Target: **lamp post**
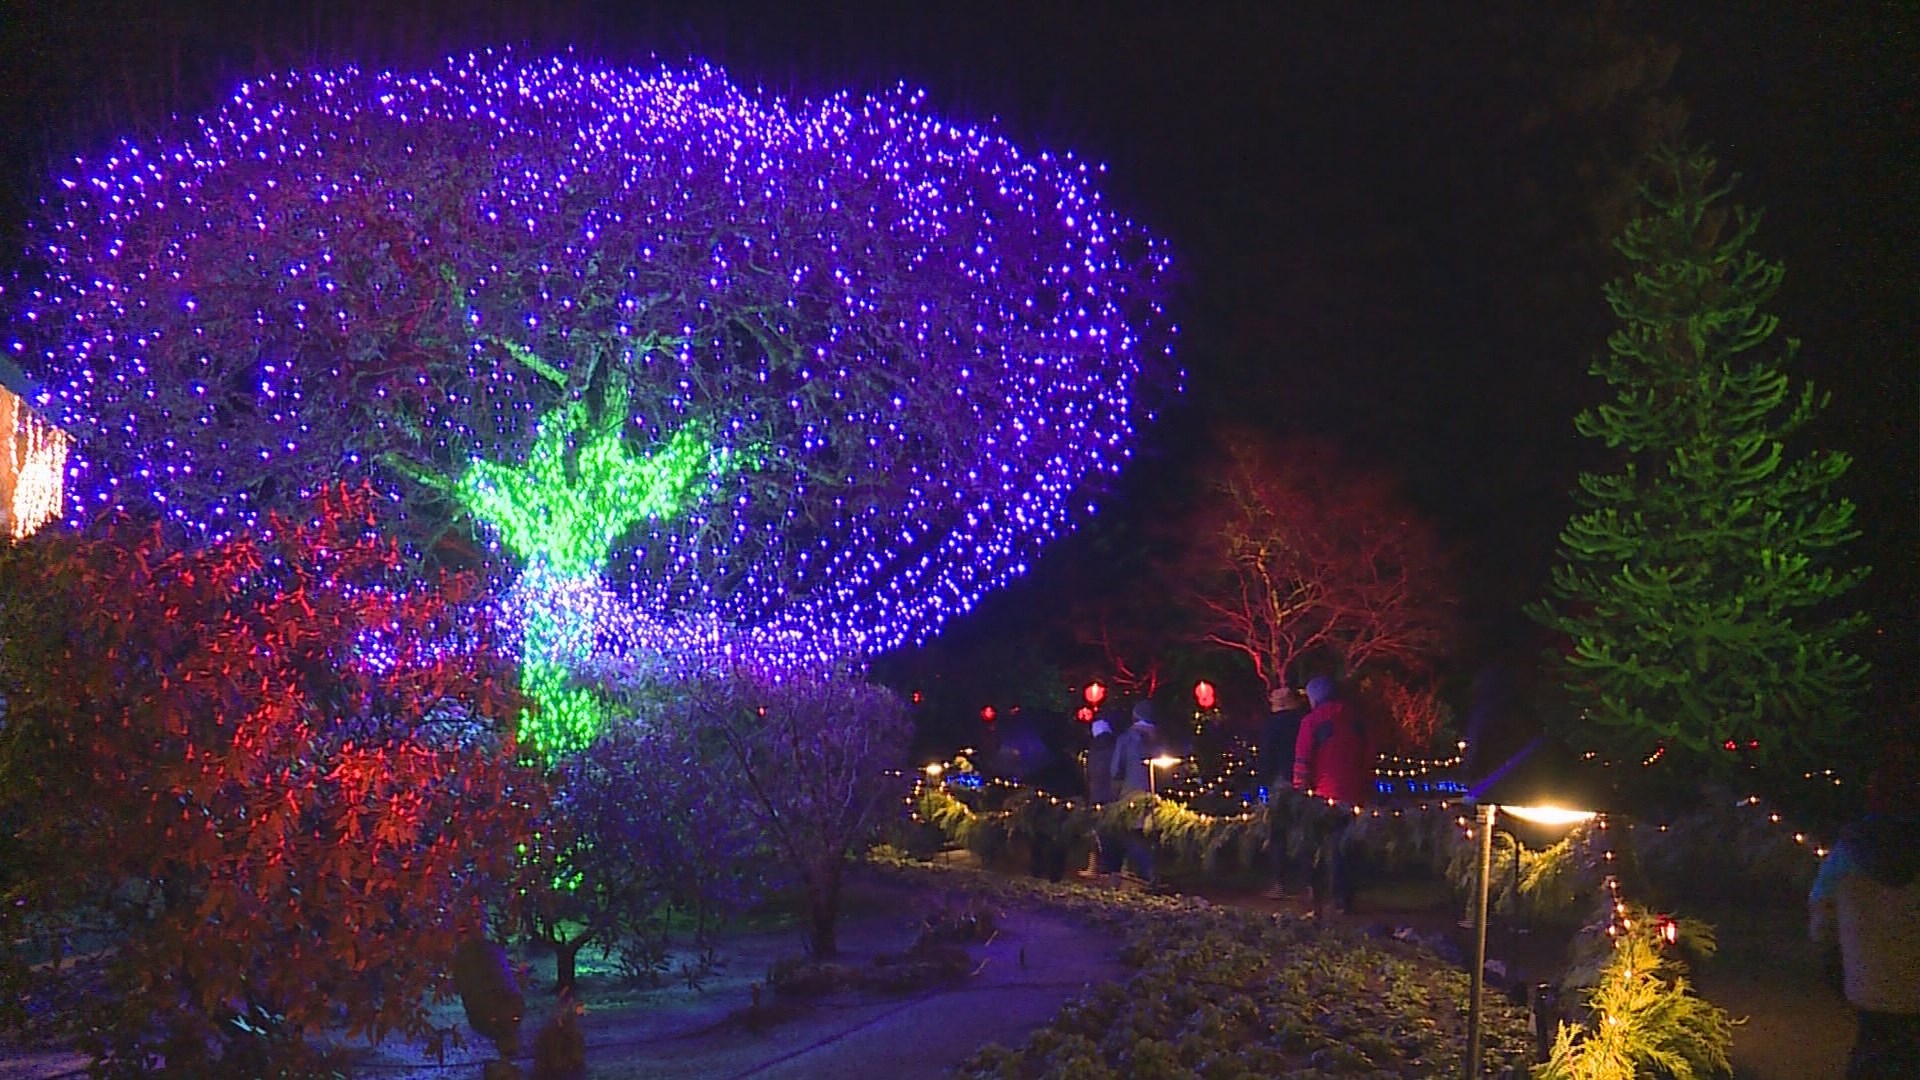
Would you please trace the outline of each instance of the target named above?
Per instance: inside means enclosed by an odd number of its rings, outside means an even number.
[[[1150,794],[1157,795],[1157,787],[1156,778],[1157,770],[1161,768],[1170,768],[1180,763],[1182,758],[1163,754],[1147,760],[1146,763],[1150,766],[1149,773]]]
[[[1581,779],[1587,779],[1558,745],[1539,738],[1473,788],[1466,798],[1476,806],[1477,860],[1474,912],[1474,946],[1468,1018],[1468,1043],[1464,1066],[1466,1080],[1481,1080],[1481,1042],[1493,831],[1501,812],[1516,819],[1551,828],[1565,828],[1597,817],[1597,810],[1565,808],[1566,802],[1596,806],[1606,800]]]

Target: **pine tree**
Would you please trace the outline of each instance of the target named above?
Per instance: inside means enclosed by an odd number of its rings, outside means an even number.
[[[1556,661],[1579,716],[1572,739],[1622,760],[1662,764],[1666,775],[1731,777],[1750,767],[1806,767],[1837,739],[1866,676],[1866,665],[1846,644],[1865,616],[1834,613],[1834,604],[1867,574],[1837,558],[1855,532],[1852,503],[1832,493],[1852,461],[1844,452],[1787,450],[1787,445],[1824,407],[1827,398],[1785,374],[1799,342],[1773,342],[1779,319],[1762,311],[1782,282],[1785,267],[1748,249],[1761,217],[1724,202],[1733,182],[1716,182],[1717,163],[1702,150],[1661,149],[1639,213],[1616,243],[1631,269],[1604,291],[1620,326],[1608,339],[1608,353],[1589,370],[1613,389],[1613,399],[1577,416],[1577,430],[1619,454],[1618,472],[1581,474],[1575,496],[1581,507],[1562,532],[1548,599],[1529,610],[1535,620],[1571,639]]]

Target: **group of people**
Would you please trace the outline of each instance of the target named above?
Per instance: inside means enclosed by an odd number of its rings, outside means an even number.
[[[1374,762],[1379,749],[1377,732],[1361,707],[1344,699],[1333,678],[1319,675],[1300,688],[1285,683],[1270,694],[1271,710],[1256,757],[1262,781],[1270,791],[1284,786],[1357,807],[1366,804],[1374,790]],[[1104,714],[1093,721],[1085,768],[1086,792],[1095,806],[1154,790],[1151,760],[1165,751],[1150,701],[1136,703],[1121,731],[1116,718]],[[1291,898],[1308,891],[1317,910],[1345,911],[1352,903],[1355,886],[1353,868],[1337,831],[1314,852],[1291,852],[1287,841],[1291,823],[1285,798],[1268,798],[1274,878],[1269,896]],[[1101,878],[1131,872],[1151,885],[1155,883],[1152,845],[1137,829],[1123,838],[1099,838],[1088,873]]]
[[[1334,679],[1323,675],[1311,678],[1303,689],[1284,682],[1269,693],[1270,713],[1258,748],[1257,765],[1267,793],[1269,844],[1274,881],[1266,896],[1286,900],[1306,891],[1316,912],[1343,913],[1352,906],[1356,885],[1353,865],[1346,852],[1343,827],[1326,834],[1315,851],[1292,851],[1288,840],[1294,824],[1290,801],[1277,795],[1285,787],[1354,807],[1366,806],[1375,792],[1375,759],[1382,748],[1375,724],[1359,704],[1345,699]]]
[[[1150,761],[1165,751],[1151,702],[1143,700],[1132,707],[1130,722],[1123,731],[1115,732],[1113,719],[1104,715],[1093,720],[1090,744],[1086,759],[1086,784],[1090,801],[1097,806],[1138,793],[1153,793],[1154,787]],[[1136,830],[1122,840],[1097,836],[1089,873],[1099,878],[1125,873],[1130,864],[1133,873],[1150,885],[1156,885],[1152,847],[1144,833]]]

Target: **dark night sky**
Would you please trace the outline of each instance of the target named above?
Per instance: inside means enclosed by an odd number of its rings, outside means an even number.
[[[1858,455],[1848,492],[1861,506],[1860,556],[1877,567],[1863,598],[1882,628],[1871,649],[1885,673],[1914,671],[1920,528],[1920,350],[1916,337],[1920,201],[1911,178],[1920,126],[1920,14],[1906,1],[1814,4],[1717,0],[1604,8],[1497,0],[1405,4],[1247,3],[515,3],[510,0],[159,3],[130,0],[17,0],[0,12],[0,123],[14,137],[4,179],[12,220],[50,148],[70,151],[167,108],[198,110],[235,79],[312,58],[424,63],[450,48],[522,39],[544,48],[572,41],[607,59],[707,57],[741,80],[800,95],[905,82],[928,88],[933,107],[962,121],[995,118],[1019,140],[1108,162],[1112,201],[1174,242],[1182,274],[1177,306],[1191,388],[1151,437],[1132,512],[1165,513],[1206,427],[1229,418],[1334,435],[1360,457],[1395,470],[1460,551],[1477,656],[1512,642],[1519,604],[1538,590],[1577,469],[1601,463],[1572,431],[1571,415],[1599,393],[1584,371],[1609,329],[1598,285],[1616,270],[1601,242],[1618,219],[1608,183],[1659,117],[1684,108],[1687,132],[1743,175],[1738,200],[1767,210],[1757,249],[1786,263],[1789,278],[1773,309],[1804,344],[1797,373],[1832,391],[1834,402],[1811,439]],[[1019,596],[997,609],[1017,623]]]

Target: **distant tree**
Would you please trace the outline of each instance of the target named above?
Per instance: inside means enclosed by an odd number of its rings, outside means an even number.
[[[1608,338],[1608,354],[1590,369],[1616,396],[1576,417],[1577,430],[1617,453],[1617,471],[1581,475],[1576,497],[1582,507],[1564,529],[1547,599],[1530,608],[1534,619],[1569,639],[1556,665],[1581,713],[1576,729],[1588,743],[1635,762],[1656,756],[1668,775],[1727,774],[1743,764],[1809,763],[1839,735],[1867,669],[1845,642],[1864,625],[1862,615],[1833,614],[1833,604],[1866,575],[1838,558],[1855,533],[1852,503],[1833,492],[1851,463],[1846,453],[1785,449],[1826,403],[1809,384],[1796,387],[1786,373],[1799,342],[1769,348],[1779,320],[1761,311],[1780,286],[1785,268],[1748,249],[1760,217],[1723,202],[1732,184],[1716,180],[1717,163],[1701,149],[1663,149],[1657,153],[1659,180],[1643,189],[1643,207],[1616,244],[1631,268],[1605,290],[1620,327]]]
[[[912,731],[902,703],[891,691],[848,678],[805,672],[746,674],[706,680],[696,687],[691,699],[696,721],[730,747],[751,816],[774,855],[800,883],[807,910],[808,943],[812,956],[829,957],[837,953],[836,929],[845,867],[907,790],[899,774]]]
[[[1438,535],[1406,504],[1386,476],[1348,465],[1325,443],[1269,440],[1245,431],[1224,434],[1210,481],[1215,498],[1210,519],[1197,526],[1187,583],[1208,643],[1245,655],[1268,688],[1307,667],[1374,680],[1380,700],[1410,706],[1395,724],[1409,730],[1432,726],[1408,688],[1425,684],[1433,660],[1447,648],[1453,599]]]
[[[441,993],[457,941],[482,925],[491,883],[504,878],[539,784],[514,764],[512,683],[476,617],[471,581],[453,578],[434,591],[397,587],[400,556],[372,532],[373,494],[328,488],[302,519],[272,518],[261,531],[198,550],[172,551],[155,531],[120,527],[93,541],[51,534],[0,553],[0,686],[8,705],[0,733],[0,818],[18,826],[0,928],[8,941],[59,942],[68,934],[93,935],[107,950],[79,968],[34,969],[21,949],[0,950],[5,1000],[21,1006],[63,994],[71,1030],[104,1075],[260,1076],[313,1063],[305,1037],[338,1026],[372,1040],[394,1033],[443,1039],[428,1010],[429,992]]]

